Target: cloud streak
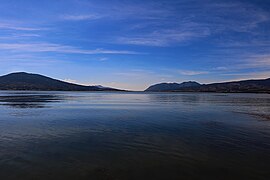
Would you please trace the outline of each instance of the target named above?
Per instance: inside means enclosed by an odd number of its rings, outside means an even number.
[[[199,39],[203,37],[213,37],[216,35],[221,35],[227,38],[224,33],[232,32],[237,33],[246,33],[252,35],[257,35],[262,33],[259,28],[262,24],[270,21],[269,13],[260,8],[257,7],[250,3],[245,3],[235,2],[231,3],[227,2],[216,3],[211,1],[204,3],[200,1],[193,3],[186,1],[181,2],[170,2],[166,3],[158,2],[145,4],[144,9],[139,5],[134,5],[133,7],[127,6],[126,11],[131,10],[128,17],[125,12],[119,11],[122,15],[123,18],[130,18],[131,15],[135,19],[140,19],[143,17],[152,17],[145,21],[129,25],[134,31],[130,31],[129,34],[124,37],[120,37],[116,39],[116,42],[122,44],[127,44],[145,46],[171,46],[177,44],[186,44],[186,42],[191,42],[195,39]],[[239,43],[240,39],[233,39],[233,43]],[[257,40],[257,37],[252,37],[253,39]],[[138,33],[139,30],[142,33]]]
[[[37,31],[46,30],[45,28],[41,28],[33,27],[22,26],[18,24],[10,23],[4,23],[0,22],[0,29],[14,30],[21,31]]]
[[[62,15],[60,18],[64,20],[75,21],[91,20],[94,20],[102,18],[102,16],[93,14],[86,14],[82,15]]]
[[[201,71],[187,70],[178,70],[178,73],[182,75],[189,76],[201,75],[205,74],[209,74],[209,71]]]
[[[138,52],[129,51],[121,50],[117,50],[99,49],[89,50],[81,49],[76,47],[64,45],[49,43],[4,43],[0,43],[0,50],[6,50],[14,52],[49,52],[62,53],[81,54],[89,54],[87,55],[96,54],[138,54]]]
[[[156,31],[147,35],[141,35],[133,37],[122,37],[117,40],[118,43],[123,44],[139,45],[152,46],[168,46],[172,44],[180,43],[185,42],[192,39],[201,37],[205,37],[209,35],[209,31],[207,29],[203,29],[199,27],[197,27],[193,25],[192,27],[186,27],[186,29],[174,30],[168,30]]]

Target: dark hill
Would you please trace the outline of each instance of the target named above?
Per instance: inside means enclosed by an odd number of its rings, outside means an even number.
[[[41,75],[22,72],[17,72],[19,73],[12,73],[7,75],[1,76],[0,77],[0,90],[31,90],[52,91],[104,91],[108,90],[113,91],[117,89],[109,88],[102,88],[95,86],[86,86],[74,84],[54,79]]]
[[[164,83],[151,86],[147,89],[144,91],[149,91],[149,89],[153,91],[159,92],[159,91],[180,92],[212,92],[233,93],[270,93],[270,77],[269,79],[251,80],[237,81],[220,83],[216,83],[193,86],[185,87],[178,86],[181,84],[173,83],[170,85],[171,89],[166,88],[164,89],[160,85],[164,84]],[[156,88],[158,87],[161,87],[161,89]],[[155,88],[151,88],[154,87],[156,87]]]
[[[240,93],[270,93],[270,78],[268,79],[254,80],[234,81],[232,82],[216,83],[204,85],[201,86],[196,89],[186,89],[190,91],[196,90],[194,91],[205,92],[226,92],[231,93],[229,92],[235,93],[239,92]]]
[[[192,87],[196,87],[200,86],[200,84],[196,82],[192,81],[188,81],[190,82],[184,82],[180,84],[176,83],[162,83],[150,86],[150,87],[145,90],[145,91],[154,92],[167,91],[171,91],[183,88]]]

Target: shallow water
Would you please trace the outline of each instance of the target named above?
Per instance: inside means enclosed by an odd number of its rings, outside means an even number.
[[[264,94],[231,94],[199,93],[141,93],[67,92],[30,92],[0,91],[0,179],[6,180],[13,179],[47,179],[114,179],[162,179],[166,180],[177,179],[270,179],[270,95]]]

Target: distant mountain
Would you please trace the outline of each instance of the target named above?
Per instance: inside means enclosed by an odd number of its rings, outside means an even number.
[[[206,84],[202,85],[185,87],[175,86],[170,86],[175,88],[167,89],[156,89],[152,90],[153,91],[160,91],[181,92],[212,92],[233,93],[270,93],[270,77],[269,79],[251,80],[238,81],[219,83]],[[154,88],[150,88],[155,86],[159,87],[160,83],[156,85],[150,86],[149,88],[144,91],[149,91]],[[171,84],[175,84],[177,83],[173,83]]]
[[[146,89],[145,91],[159,92],[162,91],[173,91],[178,89],[191,87],[195,87],[202,86],[198,83],[193,81],[188,81],[190,82],[184,82],[180,84],[176,83],[162,83],[153,85]]]
[[[20,72],[16,73],[12,73],[7,75],[1,76],[0,77],[0,90],[30,90],[51,91],[118,91],[117,89],[100,87],[98,86],[87,86],[79,85],[62,81],[51,78],[42,75],[36,74],[32,74],[23,72]]]
[[[243,93],[270,93],[270,77],[269,79],[251,80],[237,81],[220,83],[216,83],[204,85],[201,86],[196,89],[186,89],[190,91],[209,92],[217,92],[238,93],[236,92]]]

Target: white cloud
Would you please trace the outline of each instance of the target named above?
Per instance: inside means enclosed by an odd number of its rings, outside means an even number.
[[[89,20],[93,20],[101,18],[102,16],[97,15],[93,14],[90,14],[86,15],[63,15],[62,14],[61,19],[65,20],[76,21]]]
[[[209,72],[207,71],[195,71],[191,70],[193,71],[189,70],[179,70],[178,73],[182,74],[180,75],[192,76],[196,75],[209,74]]]
[[[97,60],[102,61],[107,61],[109,59],[105,57],[102,57]]]
[[[123,18],[131,18],[140,19],[144,17],[148,17],[148,20],[130,25],[130,30],[134,29],[134,31],[123,37],[116,38],[116,43],[125,44],[149,46],[168,46],[176,44],[182,44],[186,42],[192,41],[192,40],[217,34],[222,35],[227,38],[225,33],[232,32],[243,32],[252,35],[263,33],[257,28],[263,23],[270,21],[269,13],[253,4],[249,3],[232,2],[216,3],[211,1],[207,3],[199,2],[194,3],[187,1],[181,1],[183,2],[155,3],[146,3],[143,9],[140,4],[131,6],[123,4],[122,6],[126,6],[123,11],[119,11]],[[230,43],[238,44],[238,40],[234,40]],[[267,32],[265,32],[265,36],[267,36]],[[129,13],[126,12],[128,9]]]
[[[124,37],[118,38],[117,42],[121,44],[141,45],[150,46],[168,46],[174,43],[182,43],[195,38],[204,37],[208,36],[210,32],[209,32],[207,28],[201,27],[196,24],[192,23],[186,23],[181,29],[173,30],[169,29],[157,31],[155,31],[149,34],[140,35],[128,37]]]
[[[248,58],[247,62],[243,64],[243,67],[257,68],[260,67],[270,67],[270,54],[261,54],[257,55],[252,55]]]
[[[223,74],[221,75],[228,76],[233,76],[237,78],[230,79],[226,81],[238,81],[252,79],[265,79],[270,78],[270,72],[268,71],[260,71],[262,72],[258,72],[244,73],[239,73]]]
[[[213,70],[222,71],[228,70],[228,67],[222,66],[217,67],[213,68]]]
[[[255,53],[250,53],[242,54],[236,58],[234,62],[228,66],[223,66],[215,68],[212,70],[217,70],[229,72],[233,72],[241,70],[248,70],[269,69],[270,71],[270,54],[262,54],[254,52]]]
[[[18,23],[17,24],[15,23],[4,23],[0,22],[0,29],[16,30],[19,31],[36,31],[45,30],[45,28],[41,28],[31,27],[23,26]]]
[[[6,50],[18,52],[23,52],[21,51],[28,52],[50,52],[63,53],[82,54],[139,54],[137,53],[132,51],[118,50],[113,50],[99,49],[89,50],[81,49],[76,47],[64,45],[49,43],[4,43],[0,43],[0,50]]]
[[[40,37],[40,35],[38,34],[28,33],[22,34],[16,33],[18,34],[13,34],[13,37],[19,38],[20,37]]]

